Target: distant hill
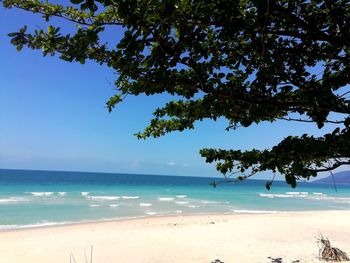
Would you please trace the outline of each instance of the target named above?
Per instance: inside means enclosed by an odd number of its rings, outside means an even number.
[[[334,179],[336,183],[349,183],[350,185],[350,171],[342,171],[344,172],[339,172],[334,174]],[[331,175],[325,178],[314,181],[314,182],[319,183],[333,183],[333,178]]]

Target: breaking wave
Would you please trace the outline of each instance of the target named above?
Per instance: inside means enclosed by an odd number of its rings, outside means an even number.
[[[144,207],[148,207],[152,206],[152,203],[140,203],[139,206]]]
[[[138,196],[123,196],[120,198],[125,199],[137,199],[140,197]]]
[[[158,200],[163,202],[167,202],[174,201],[175,198],[169,197],[159,197]]]
[[[19,202],[25,202],[29,201],[29,199],[20,197],[11,197],[7,198],[4,198],[0,199],[0,204],[16,203]]]
[[[92,200],[116,200],[120,199],[120,196],[88,196],[85,198]]]
[[[30,192],[30,194],[32,194],[34,196],[50,196],[54,194],[54,192]]]

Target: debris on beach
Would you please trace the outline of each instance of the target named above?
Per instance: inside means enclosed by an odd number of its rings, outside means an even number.
[[[321,260],[330,261],[348,261],[350,260],[346,253],[339,249],[335,247],[331,247],[329,239],[322,236],[318,239],[318,241],[321,246],[319,252],[319,256]]]
[[[215,260],[210,263],[224,263],[224,262],[218,259],[215,259]]]

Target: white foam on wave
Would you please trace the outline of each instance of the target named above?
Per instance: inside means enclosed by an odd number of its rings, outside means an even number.
[[[88,196],[85,198],[92,200],[116,200],[120,199],[120,196]]]
[[[308,195],[306,196],[307,200],[316,201],[326,201],[339,204],[349,204],[350,202],[350,197],[340,196],[329,196],[325,194],[321,193],[313,193],[312,195]]]
[[[300,192],[286,192],[286,194],[291,195],[300,195]]]
[[[54,194],[54,192],[29,192],[34,196],[50,196]]]
[[[4,198],[0,199],[0,204],[13,203],[20,202],[24,202],[29,201],[29,199],[20,197],[7,197],[9,198]]]
[[[267,210],[251,210],[235,209],[230,210],[235,213],[240,213],[257,214],[267,214],[265,213],[271,214],[284,213],[286,212],[274,211],[276,210],[271,211]]]
[[[144,207],[148,207],[152,206],[152,203],[140,203],[139,206]]]
[[[109,206],[113,208],[121,206],[118,204],[110,204]]]
[[[82,197],[83,196],[86,196],[90,194],[89,192],[81,192]]]
[[[260,193],[259,195],[260,197],[273,198],[300,198],[309,197],[309,193],[307,192],[287,192],[284,194],[268,194]]]
[[[88,206],[90,207],[101,207],[103,205],[92,204],[90,205]]]
[[[6,230],[17,229],[34,228],[44,227],[48,226],[65,225],[70,223],[72,222],[39,222],[41,223],[37,223],[25,225],[0,225],[0,230]]]
[[[343,203],[347,204],[350,203],[350,197],[329,197],[325,196],[324,195],[323,200],[331,200],[336,203]],[[321,197],[320,199],[322,199]]]
[[[286,194],[300,197],[304,197],[308,195],[310,193],[306,192],[286,192]]]
[[[147,215],[156,215],[160,213],[149,211],[144,213]]]
[[[175,198],[169,197],[159,197],[158,200],[163,202],[167,202],[174,201]]]
[[[206,200],[201,201],[202,204],[217,204],[220,202]]]
[[[278,198],[289,198],[293,197],[293,195],[285,194],[266,194],[260,193],[259,195],[260,197],[273,198],[277,197]]]
[[[188,196],[186,195],[176,195],[177,198],[186,198]]]
[[[190,202],[186,201],[175,201],[175,203],[182,205],[183,204],[187,204]]]
[[[120,198],[125,199],[137,199],[140,197],[138,196],[123,196]]]
[[[189,208],[197,208],[201,206],[195,205],[188,205]]]
[[[305,192],[286,192],[286,194],[266,194],[260,193],[259,196],[267,198],[305,198],[306,200],[317,201],[330,201],[336,203],[349,203],[350,201],[350,197],[340,196],[329,196],[323,193],[319,192],[311,192],[313,193]]]
[[[308,199],[313,200],[334,200],[334,198],[332,197],[330,197],[322,195],[317,196],[316,194],[316,196],[312,196]]]
[[[174,212],[178,213],[182,213],[184,211],[180,210],[177,210]]]
[[[274,195],[272,194],[265,194],[259,193],[261,194],[257,194],[261,197],[274,198]]]
[[[65,196],[66,194],[66,192],[59,192],[57,193],[61,196]]]

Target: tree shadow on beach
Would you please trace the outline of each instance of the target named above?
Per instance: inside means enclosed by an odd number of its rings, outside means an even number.
[[[268,257],[269,260],[271,260],[271,263],[283,263],[283,258],[278,258]],[[294,260],[290,263],[299,263],[302,261],[298,260]]]

